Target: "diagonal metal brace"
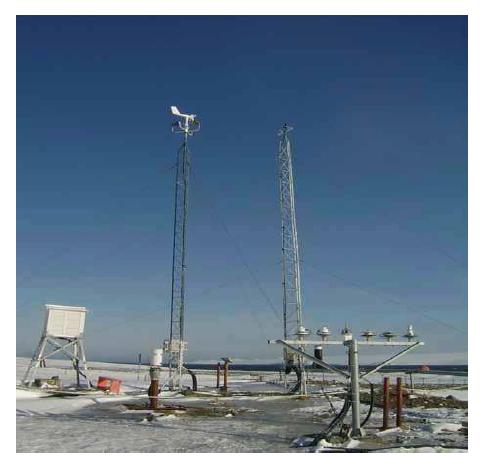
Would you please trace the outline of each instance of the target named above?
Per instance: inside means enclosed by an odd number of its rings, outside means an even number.
[[[65,349],[70,346],[71,346],[77,342],[74,340],[62,345],[51,339],[47,339],[47,342],[56,347],[58,348],[49,353],[45,355],[44,356],[44,360],[45,359],[59,352],[63,352],[65,354],[70,358],[74,358],[79,361],[79,358],[74,355],[66,350]]]
[[[328,370],[341,376],[345,378],[350,378],[349,374],[342,370],[332,366],[329,364],[312,356],[301,350],[289,344],[282,340],[276,340],[275,343],[280,344],[287,348],[287,349],[300,355],[318,365],[323,367]]]
[[[376,367],[360,376],[360,380],[361,379],[367,376],[376,372],[385,366],[389,364],[403,355],[416,348],[420,346],[424,345],[424,343],[419,341],[408,347],[385,361],[384,361],[376,366]]]

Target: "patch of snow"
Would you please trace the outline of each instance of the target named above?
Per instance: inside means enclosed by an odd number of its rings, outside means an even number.
[[[389,435],[399,433],[403,430],[402,429],[398,427],[393,427],[395,428],[391,428],[381,431],[377,432],[375,435],[379,437],[384,437],[382,436]]]
[[[327,441],[323,438],[318,444],[315,450],[313,451],[317,453],[329,451],[330,449],[334,450],[342,448],[353,449],[351,448],[356,448],[360,445],[360,441],[355,439],[350,439],[346,442],[345,442],[338,444],[331,443]]]
[[[89,363],[91,376],[94,381],[99,375],[122,379],[122,395],[53,397],[35,391],[17,390],[17,452],[79,452],[114,453],[202,452],[280,452],[297,451],[289,447],[293,437],[318,433],[322,425],[312,417],[330,412],[329,402],[323,397],[312,397],[304,401],[297,401],[294,395],[263,396],[202,397],[177,395],[169,398],[167,402],[207,405],[228,405],[233,408],[255,405],[257,414],[235,414],[229,418],[169,414],[163,415],[154,414],[147,418],[149,411],[127,410],[122,402],[146,402],[146,390],[149,384],[148,370],[144,365],[139,372],[137,366],[108,363]],[[468,437],[453,429],[467,419],[467,410],[442,408],[427,409],[421,408],[403,410],[406,421],[412,429],[410,435],[427,446],[429,452],[450,452],[438,446],[443,442],[465,447]],[[231,391],[265,392],[278,390],[272,384],[261,384],[248,374],[232,371],[230,385]],[[39,376],[47,378],[59,374],[65,386],[75,382],[75,375],[68,361],[52,360]],[[216,370],[196,370],[200,390],[215,392]],[[17,358],[17,382],[21,379],[29,362],[26,358]],[[380,411],[375,409],[370,420],[376,425],[382,421]],[[339,409],[344,401],[333,398],[335,407]],[[167,380],[167,371],[162,371],[162,384]],[[362,415],[366,414],[368,406],[362,403]],[[408,447],[412,440],[406,444],[409,452],[421,451]],[[355,440],[344,445],[358,445]],[[263,377],[269,378],[269,374],[263,372]],[[332,416],[323,421],[328,424]],[[163,392],[161,399],[169,396]],[[281,385],[278,391],[285,391]]]
[[[424,389],[423,394],[428,396],[432,396],[445,398],[450,395],[459,400],[464,401],[468,401],[468,390],[452,389],[430,389],[425,391]]]
[[[404,447],[392,448],[377,450],[377,452],[382,453],[466,453],[467,451],[466,449],[452,448],[446,448],[438,446],[424,446],[422,447],[418,447],[414,448],[408,447]]]
[[[179,418],[177,415],[173,414],[168,414],[166,415],[156,415],[155,417],[155,421],[169,421],[178,420]]]
[[[359,446],[360,442],[359,440],[354,439],[350,439],[350,440],[346,446],[346,448],[355,448]]]
[[[462,424],[445,422],[443,423],[439,423],[435,424],[436,423],[430,424],[431,430],[434,434],[437,434],[449,432],[457,432],[462,428]]]
[[[16,391],[16,398],[17,400],[22,399],[33,399],[50,396],[49,395],[51,394],[45,392],[32,390],[26,390],[17,388]]]

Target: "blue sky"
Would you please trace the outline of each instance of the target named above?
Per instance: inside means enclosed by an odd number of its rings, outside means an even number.
[[[146,353],[168,335],[175,153],[180,139],[170,132],[169,105],[200,115],[203,130],[191,141],[193,170],[189,216],[186,329],[190,347],[188,361],[213,360],[228,354],[238,360],[272,360],[280,357],[279,349],[264,342],[281,334],[280,229],[276,160],[278,127],[286,121],[295,126],[292,133],[305,322],[312,330],[325,323],[337,332],[346,321],[357,332],[365,329],[402,331],[411,322],[428,345],[408,362],[466,362],[467,338],[467,22],[464,16],[347,17],[87,17],[17,17],[17,354],[30,355],[40,335],[43,303],[50,302],[88,306],[87,347],[91,359],[134,360],[138,352]]]

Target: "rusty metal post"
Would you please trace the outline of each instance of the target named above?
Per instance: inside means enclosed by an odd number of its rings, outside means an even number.
[[[149,409],[157,409],[158,407],[159,384],[160,374],[160,368],[156,367],[150,367],[150,374],[151,382],[150,386],[148,390],[149,404]]]
[[[216,368],[216,376],[217,374],[216,381],[216,388],[220,389],[220,378],[221,364],[222,363],[218,362]]]
[[[389,428],[389,422],[390,400],[390,381],[389,377],[384,377],[383,382],[383,421],[382,430],[385,430]]]
[[[152,409],[157,409],[158,407],[158,401],[159,381],[157,380],[151,380],[151,383],[148,391],[149,399],[149,408]]]
[[[402,379],[401,377],[397,377],[396,392],[396,425],[397,427],[401,427],[402,423],[402,417],[403,395],[403,384]]]
[[[226,394],[228,390],[228,367],[229,363],[230,362],[226,361],[224,363],[224,385],[223,390]]]

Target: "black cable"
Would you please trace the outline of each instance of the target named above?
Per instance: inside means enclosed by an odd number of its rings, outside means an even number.
[[[345,279],[339,275],[332,272],[322,271],[319,270],[309,263],[303,262],[318,272],[330,276],[339,280],[353,287],[361,290],[366,293],[374,295],[388,303],[393,304],[397,306],[403,306],[417,314],[435,322],[439,324],[463,334],[467,334],[467,332],[457,327],[435,317],[433,317],[408,304],[382,294],[373,289],[364,287],[350,280]]]
[[[461,261],[449,253],[444,249],[433,243],[429,244],[425,242],[420,242],[420,247],[427,247],[437,251],[450,260],[457,266],[462,269],[465,273],[467,270],[467,265],[462,263]],[[403,231],[407,231],[405,227],[401,226],[401,224],[393,218],[388,217],[385,212],[384,218],[389,220],[395,225]],[[330,183],[330,179],[328,176],[328,184],[340,190],[344,191],[346,188],[339,184],[332,181]],[[408,232],[414,234],[413,230]],[[463,275],[466,277],[466,274]]]
[[[374,386],[371,382],[370,385],[370,403],[369,410],[365,418],[361,424],[360,427],[363,428],[364,426],[368,421],[372,413],[374,407],[375,399],[374,390]]]
[[[197,378],[195,373],[191,370],[187,368],[185,368],[188,374],[191,376],[192,380],[192,391],[196,391],[198,390],[197,383]]]
[[[214,203],[210,199],[206,199],[213,215],[217,220],[224,232],[226,236],[233,246],[243,266],[244,266],[255,285],[273,312],[276,318],[281,322],[283,322],[278,312],[271,299],[262,286],[253,270],[247,261],[239,245],[232,235],[223,219],[217,210]],[[195,172],[191,171],[192,179],[199,183],[200,181]]]
[[[135,316],[137,317],[130,316],[125,319],[111,325],[104,326],[100,328],[95,328],[95,327],[91,330],[89,330],[89,335],[108,330],[125,324],[134,321],[138,321],[143,319],[147,316],[152,315],[160,311],[165,311],[158,305],[156,305],[155,309],[149,312],[144,312]],[[224,287],[232,281],[227,281],[217,286],[208,287],[197,294],[191,297],[190,299],[197,298],[208,295],[210,293]],[[234,282],[238,279],[233,279]]]
[[[347,392],[343,406],[339,413],[332,421],[328,426],[322,438],[328,437],[332,434],[334,430],[343,420],[351,407],[351,393]]]
[[[126,249],[124,241],[115,244],[112,248],[105,252],[103,256],[111,258],[119,253],[124,253]],[[44,259],[44,263],[54,260],[54,265],[65,252],[72,251],[73,247],[69,246],[60,250],[49,255]],[[19,288],[36,277],[35,272],[30,272],[18,280],[16,287]],[[159,172],[162,174],[172,171],[177,166],[171,164],[162,167]],[[144,238],[136,242],[129,244],[127,248],[132,248],[134,245],[138,247],[148,241],[148,238]],[[29,304],[29,300],[26,300],[16,305],[16,309],[19,310]],[[139,190],[144,191],[151,187],[154,181],[149,181],[148,185],[142,186]],[[102,257],[102,255],[94,255],[91,259],[94,261]],[[108,215],[113,213],[112,209],[111,211],[103,211],[101,215]],[[80,269],[88,270],[91,267],[89,266]],[[57,284],[63,280],[58,278],[56,280]],[[63,279],[64,280],[70,279],[68,277]],[[120,206],[122,209],[122,204]]]
[[[292,443],[292,446],[297,447],[312,447],[317,446],[320,441],[329,437],[333,432],[338,425],[342,422],[349,410],[351,406],[351,395],[347,393],[345,399],[343,406],[340,411],[334,419],[329,424],[324,432],[313,434],[304,435],[297,439]],[[299,445],[295,442],[299,439],[310,439],[308,444],[303,445]]]

